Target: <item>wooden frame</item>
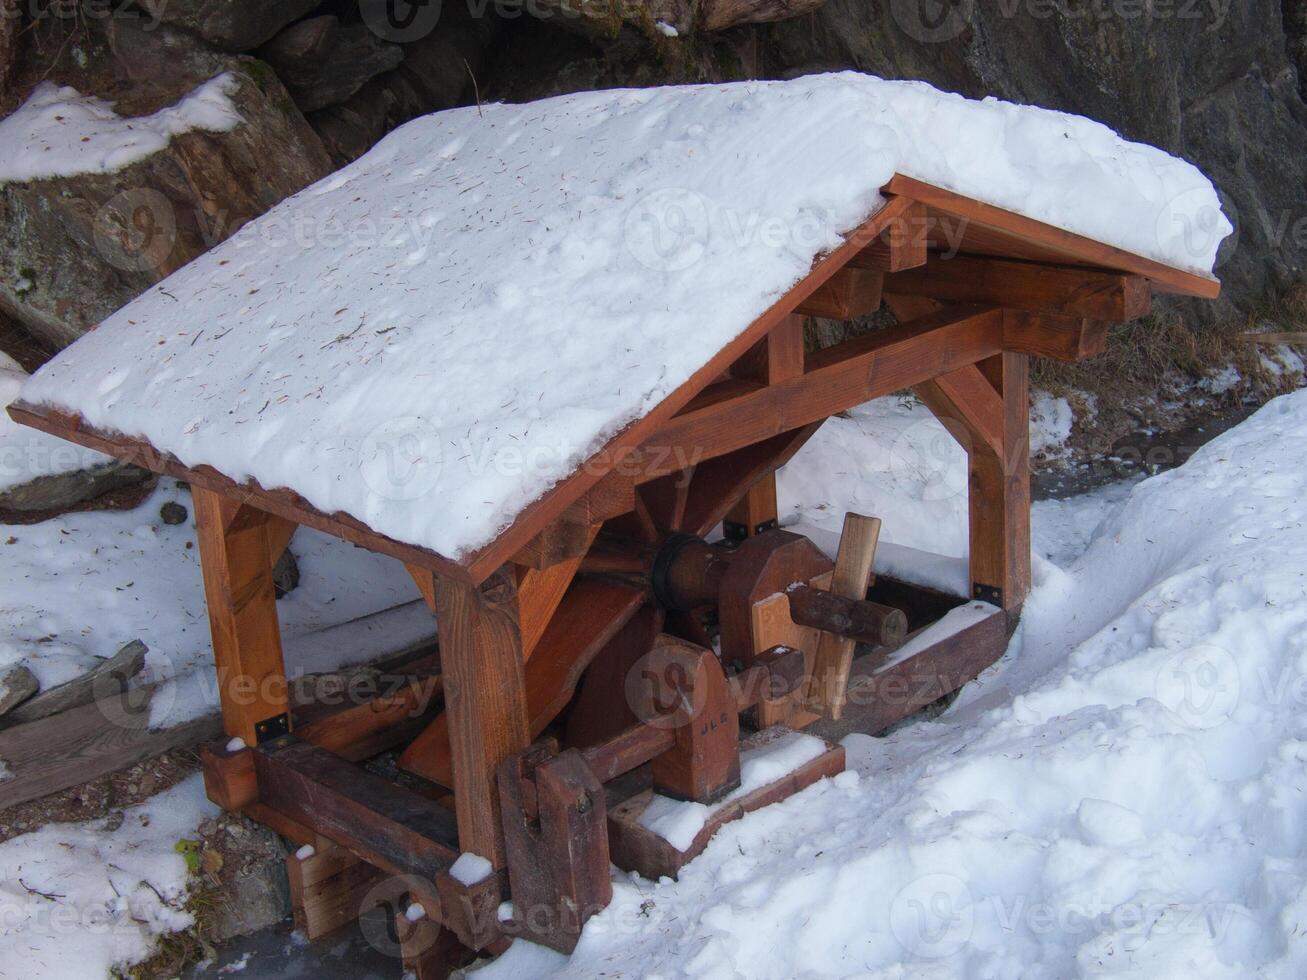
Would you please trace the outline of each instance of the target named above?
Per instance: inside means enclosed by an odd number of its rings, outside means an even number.
[[[438,931],[442,963],[463,948],[501,949],[506,930],[493,913],[515,875],[522,889],[603,899],[609,838],[636,868],[679,868],[688,855],[670,855],[625,818],[641,807],[617,800],[602,849],[593,797],[637,770],[695,800],[730,788],[738,709],[761,728],[782,721],[835,735],[884,727],[968,680],[999,656],[1030,586],[1028,383],[1030,355],[1082,360],[1103,350],[1109,323],[1144,315],[1155,291],[1212,297],[1220,284],[898,175],[884,188],[889,202],[673,393],[525,511],[490,544],[459,561],[379,534],[348,515],[321,513],[289,489],[238,483],[207,466],[190,467],[144,443],[32,405],[10,406],[15,420],[191,483],[226,736],[238,740],[205,752],[206,785],[212,799],[257,818],[294,841],[329,847],[332,858],[294,867],[303,915],[327,926],[379,873],[400,878]],[[968,451],[971,596],[941,599],[881,581],[872,589],[918,631],[953,605],[982,599],[981,616],[961,633],[942,635],[900,662],[884,648],[854,660],[854,633],[840,609],[862,611],[861,623],[889,621],[863,605],[876,540],[872,532],[835,565],[778,531],[774,476],[826,419],[870,399],[911,388]],[[289,700],[271,579],[272,564],[300,523],[403,561],[439,622],[439,659],[384,699],[315,717],[297,716]],[[653,735],[609,707],[636,657],[670,630],[687,647],[677,654],[711,687],[722,721],[712,738],[683,721],[671,735]],[[699,548],[693,568],[721,619],[723,653],[745,673],[719,681],[709,628],[694,601],[672,601],[663,558],[687,537]],[[901,322],[824,349],[804,351],[804,314],[851,318],[879,307],[883,299]],[[402,788],[353,764],[385,749],[405,746],[400,766],[425,781],[423,792]],[[807,645],[804,677],[788,677],[781,692],[740,694],[741,677],[795,669],[785,644]],[[737,811],[769,802],[844,764],[834,748],[809,774],[753,795]],[[487,857],[495,871],[471,886],[448,873],[460,851]],[[829,612],[800,614],[783,593],[797,574]],[[537,741],[570,703],[572,716],[553,735],[579,743],[581,755],[557,754]],[[522,879],[523,855],[550,848],[564,852],[540,879]],[[740,547],[730,562],[701,540],[722,521]],[[543,937],[564,949],[578,936],[584,917]],[[918,684],[912,696],[891,696],[901,683]],[[963,255],[941,254],[946,237]],[[422,712],[437,693],[444,704]],[[554,807],[543,826],[538,808]]]

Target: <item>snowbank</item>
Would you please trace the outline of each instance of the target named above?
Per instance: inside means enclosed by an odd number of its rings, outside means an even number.
[[[48,826],[0,844],[0,968],[5,976],[65,980],[108,977],[150,956],[156,937],[190,927],[194,919],[184,908],[189,884],[186,860],[176,849],[178,841],[192,837],[201,821],[219,811],[205,799],[201,776],[195,775],[143,804],[123,811],[119,827],[109,830],[105,820]]]
[[[170,681],[151,701],[151,725],[173,725],[215,710],[219,701],[193,521],[173,526],[162,523],[158,509],[169,500],[190,508],[189,494],[165,479],[158,490],[133,511],[72,513],[33,525],[0,527],[0,671],[21,662],[34,672],[44,689],[81,675],[129,640],[140,637],[149,648],[145,673],[150,679]],[[287,667],[294,674],[320,672],[369,660],[434,635],[434,620],[401,564],[310,529],[297,530],[292,547],[301,571],[301,585],[278,603]]]
[[[113,463],[113,458],[13,422],[3,409],[17,398],[28,377],[21,367],[7,355],[0,351],[0,492],[28,483],[40,477],[59,475]]]
[[[853,771],[725,828],[677,882],[620,878],[614,904],[590,923],[570,960],[520,941],[485,971],[485,978],[601,975],[780,978],[832,976],[974,978],[1071,977],[1302,977],[1307,965],[1307,559],[1307,391],[1281,398],[1194,455],[1183,467],[1137,484],[1122,502],[1119,492],[1089,497],[1089,515],[1104,516],[1082,556],[1070,558],[1082,525],[1062,519],[1040,550],[1070,559],[1064,568],[1037,559],[1037,584],[1011,651],[936,721],[909,724],[882,740],[853,735],[846,742]]]
[[[345,511],[385,534],[453,557],[476,550],[628,423],[658,404],[809,271],[813,260],[882,205],[879,188],[898,171],[1205,275],[1228,228],[1211,184],[1192,166],[1078,117],[990,100],[975,102],[924,85],[846,73],[778,82],[582,93],[530,104],[468,107],[423,117],[394,132],[362,159],[284,202],[111,317],[35,375],[23,397],[81,415],[93,426],[141,437],[192,465],[210,464],[235,479],[294,489],[323,512]]]
[[[142,118],[121,118],[110,103],[49,82],[40,83],[22,106],[0,121],[0,184],[118,171],[165,148],[174,137],[192,130],[228,131],[242,121],[228,95],[239,83],[229,72],[210,79],[174,105]]]

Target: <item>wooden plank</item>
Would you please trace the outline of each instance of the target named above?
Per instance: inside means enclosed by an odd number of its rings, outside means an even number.
[[[911,199],[935,210],[964,219],[968,237],[982,230],[992,230],[1018,244],[1031,243],[1067,261],[1079,262],[1140,275],[1152,280],[1156,291],[1178,293],[1213,300],[1220,294],[1220,282],[1208,277],[1182,271],[1153,260],[1093,240],[995,206],[976,201],[959,194],[898,173],[885,187],[885,191]],[[964,238],[963,249],[974,251],[968,247]]]
[[[151,730],[149,723],[150,705],[159,687],[151,685],[28,723],[0,730],[0,754],[11,776],[0,782],[0,810],[58,792],[149,759],[176,748],[187,747],[218,737],[222,730],[221,717],[215,713],[166,729]]]
[[[339,844],[361,858],[391,874],[418,874],[432,881],[451,866],[461,852],[455,817],[440,805],[291,735],[282,737],[253,750],[261,803]]]
[[[880,519],[849,512],[845,517],[830,588],[834,594],[852,599],[864,599],[871,576],[881,527]],[[840,717],[856,640],[842,634],[820,631],[809,690],[809,701],[813,709],[834,718]]]
[[[686,851],[677,850],[664,838],[640,824],[640,816],[653,800],[653,791],[645,791],[609,807],[608,814],[609,847],[613,863],[624,870],[635,871],[654,882],[664,876],[675,878],[683,867],[700,854],[722,826],[762,807],[787,799],[823,778],[836,775],[845,769],[844,747],[829,743],[825,752],[787,775],[715,809]],[[742,751],[763,746],[769,741],[788,734],[783,728],[773,728],[751,735],[741,746]]]
[[[442,581],[437,594],[437,613],[442,663],[445,681],[445,705],[461,848],[490,859],[496,868],[504,866],[504,854],[494,770],[509,756],[526,748],[530,737],[515,578],[507,567],[478,587],[448,580]],[[420,738],[402,755],[403,766],[411,772],[426,743]]]
[[[1104,270],[962,255],[949,258],[936,256],[924,266],[886,276],[885,291],[892,295],[922,296],[948,303],[975,303],[1037,313],[1126,322],[1144,316],[1151,309],[1152,291],[1148,278]]]
[[[315,846],[312,854],[304,857],[294,854],[287,858],[287,870],[290,889],[292,912],[296,928],[312,942],[355,922],[368,907],[365,901],[387,876],[384,871],[360,859],[346,849],[324,840]]]
[[[808,732],[835,742],[854,732],[876,734],[962,686],[1002,656],[1007,646],[1007,614],[998,611],[923,651],[887,666],[885,656],[873,653],[855,660],[851,669],[844,710],[840,719],[823,719],[809,728]]]
[[[644,592],[622,583],[589,578],[576,580],[548,624],[534,653],[524,668],[531,738],[538,736],[569,702],[584,671],[603,648],[646,601]],[[453,768],[448,730],[449,718],[442,712],[399,759],[400,767],[447,788],[453,784]]]
[[[443,682],[441,675],[422,677],[378,679],[383,689],[375,697],[359,703],[349,704],[295,728],[296,733],[306,741],[332,752],[349,761],[360,761],[404,743],[428,724],[440,704]]]
[[[249,746],[290,729],[289,705],[272,573],[274,561],[270,553],[267,514],[198,486],[191,488],[224,726],[227,735],[244,739]]]
[[[724,518],[724,532],[727,539],[737,542],[779,526],[775,471],[773,470],[759,478]]]
[[[1004,310],[1003,344],[1006,350],[1070,362],[1078,362],[1102,354],[1105,350],[1111,325],[1108,321],[1065,317],[1011,310]]]

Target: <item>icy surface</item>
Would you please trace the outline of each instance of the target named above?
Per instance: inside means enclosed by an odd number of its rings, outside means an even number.
[[[0,844],[0,905],[5,915],[0,927],[0,975],[37,980],[77,980],[126,975],[126,968],[149,956],[157,936],[190,927],[194,917],[184,909],[188,891],[187,862],[175,845],[192,836],[201,821],[219,812],[205,797],[201,775],[197,774],[141,805],[120,812],[121,826],[108,830],[105,820],[51,825]]]
[[[583,93],[530,104],[469,107],[423,117],[394,132],[362,159],[288,200],[117,313],[39,372],[24,391],[27,400],[81,414],[93,426],[143,438],[191,465],[209,464],[237,480],[295,489],[322,512],[344,511],[395,538],[456,557],[482,546],[610,437],[658,404],[808,272],[813,260],[883,205],[878,189],[898,171],[1185,268],[1208,273],[1227,226],[1211,185],[1195,168],[1082,118],[990,100],[975,102],[924,85],[846,73],[778,82]]]
[[[1036,511],[1037,553],[1059,555],[1061,566],[1036,557],[1036,586],[1005,660],[979,677],[940,718],[907,724],[883,739],[853,735],[844,742],[853,770],[725,827],[675,882],[616,875],[614,904],[589,922],[570,960],[520,941],[485,971],[486,979],[567,976],[751,977],[1001,978],[1056,977],[1299,978],[1307,974],[1307,765],[1307,469],[1307,391],[1280,398],[1167,474],[1085,498],[1086,521],[1064,519],[1074,500]],[[1037,522],[1048,513],[1057,517],[1051,538]]]
[[[24,104],[0,122],[0,184],[85,174],[100,174],[118,171],[165,148],[172,138],[192,130],[227,131],[242,121],[228,94],[239,84],[229,72],[210,79],[173,106],[141,118],[123,118],[115,112],[111,103],[78,93],[75,89],[42,81]]]
[[[0,492],[20,486],[40,477],[58,475],[115,462],[112,458],[14,422],[3,409],[17,398],[28,377],[21,367],[4,353],[0,351]]]

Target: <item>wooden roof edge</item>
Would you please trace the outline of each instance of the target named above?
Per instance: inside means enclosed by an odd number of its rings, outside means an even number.
[[[458,580],[471,581],[467,565],[422,547],[403,542],[373,530],[361,521],[346,513],[327,514],[317,509],[290,488],[266,489],[256,482],[238,483],[207,464],[191,468],[172,455],[160,451],[146,440],[87,426],[80,417],[49,410],[20,400],[8,405],[8,413],[14,421],[162,475],[169,476],[246,502],[253,506],[286,519],[336,536],[368,549]]]
[[[1153,282],[1157,291],[1191,296],[1209,300],[1219,297],[1222,285],[1218,279],[1182,270],[1166,264],[1058,227],[903,174],[896,174],[884,188],[884,193],[911,198],[929,207],[994,228],[1020,239],[1066,253],[1082,261],[1143,276]]]

